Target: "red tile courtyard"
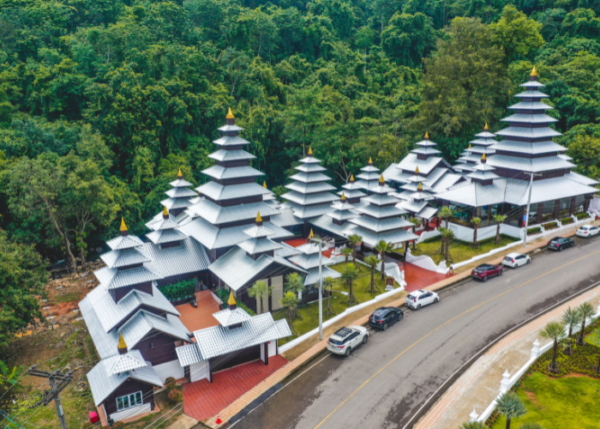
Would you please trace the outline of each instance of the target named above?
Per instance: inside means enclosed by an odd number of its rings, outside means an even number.
[[[424,288],[433,284],[451,277],[452,275],[439,273],[425,269],[413,264],[404,262],[398,262],[399,270],[404,270],[405,276],[405,280],[407,284],[405,291],[410,292]]]
[[[213,383],[209,383],[206,379],[183,385],[183,393],[184,413],[189,416],[201,421],[205,420],[213,416],[286,364],[289,361],[278,355],[269,358],[269,364],[265,366],[261,359],[218,372],[213,374]]]
[[[190,332],[218,325],[220,323],[211,315],[221,310],[220,309],[219,304],[214,298],[210,291],[195,292],[197,303],[197,307],[192,306],[191,303],[187,303],[175,306],[175,307],[180,314],[180,320]]]

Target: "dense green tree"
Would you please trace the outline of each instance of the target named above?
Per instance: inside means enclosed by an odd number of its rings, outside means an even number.
[[[510,62],[519,58],[526,57],[531,51],[536,49],[543,45],[544,41],[540,33],[542,25],[533,20],[528,18],[523,12],[519,12],[514,5],[506,5],[503,11],[503,14],[499,21],[490,25],[489,27],[493,34],[493,41],[504,49],[505,57],[505,61]]]
[[[421,12],[414,15],[402,13],[395,13],[391,19],[388,25],[382,34],[382,43],[387,54],[392,58],[397,60],[399,64],[414,67],[419,65],[424,57],[430,52],[435,45],[435,34],[430,18]]]

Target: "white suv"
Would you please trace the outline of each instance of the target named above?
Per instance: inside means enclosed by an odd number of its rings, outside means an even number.
[[[438,294],[431,291],[418,290],[410,293],[406,298],[405,303],[407,307],[418,310],[424,306],[439,302],[440,299]]]
[[[332,353],[348,356],[352,353],[352,351],[361,345],[367,343],[369,335],[367,328],[360,326],[351,326],[342,328],[335,332],[330,338],[327,345],[327,349]]]

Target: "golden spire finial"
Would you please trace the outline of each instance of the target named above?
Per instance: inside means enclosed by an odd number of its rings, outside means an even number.
[[[308,239],[312,239],[314,238],[314,234],[312,228],[310,231],[309,237],[308,235]]]
[[[379,181],[380,185],[381,183],[385,183],[385,179],[384,179],[383,175],[381,175]]]
[[[351,174],[350,181],[350,182],[354,182],[355,180],[353,174]]]
[[[429,136],[428,132],[426,132],[424,138],[426,139],[424,140],[429,140]]]
[[[534,66],[530,74],[530,76],[538,77],[539,75],[537,70],[535,66]]]
[[[484,131],[489,131],[489,127],[487,122],[486,122],[484,127]]]
[[[370,156],[368,163],[370,165],[374,164],[373,163],[372,159]]]
[[[310,156],[314,155],[313,154],[312,147],[309,147],[308,154]]]
[[[120,227],[120,231],[123,232],[128,231],[128,229],[124,221],[124,219],[123,217],[121,223]]]
[[[486,160],[486,155],[487,154],[483,153],[481,159],[481,161],[485,162]]]
[[[421,174],[420,173],[418,166],[417,166],[415,170],[415,175]]]
[[[226,119],[233,119],[235,118],[230,107],[228,108],[228,112],[226,116]]]
[[[118,349],[120,350],[127,349],[127,346],[122,333],[120,333],[118,345]]]
[[[163,215],[164,217],[168,217],[169,216],[169,212],[166,206],[163,209]]]
[[[420,183],[419,181],[417,190],[420,192],[423,190],[421,182]]]
[[[265,180],[263,183],[263,188],[267,189],[267,185]]]
[[[256,218],[256,222],[259,223],[263,222],[262,218],[260,214],[260,212],[259,210]]]
[[[233,294],[233,291],[230,291],[230,295],[228,301],[228,305],[231,306],[235,306],[237,304]]]
[[[180,168],[179,168],[177,176],[177,178],[181,179],[183,176],[183,175]]]
[[[471,144],[469,144],[468,149],[471,149],[472,148]]]
[[[346,197],[344,192],[343,192],[341,197],[341,201],[346,201]]]

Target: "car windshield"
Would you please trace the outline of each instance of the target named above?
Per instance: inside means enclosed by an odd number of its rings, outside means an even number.
[[[337,339],[330,338],[329,340],[329,344],[330,343],[334,345],[341,345],[343,344],[343,340],[335,340]]]
[[[513,257],[511,256],[507,256],[503,259],[507,260],[511,260],[512,262]]]

